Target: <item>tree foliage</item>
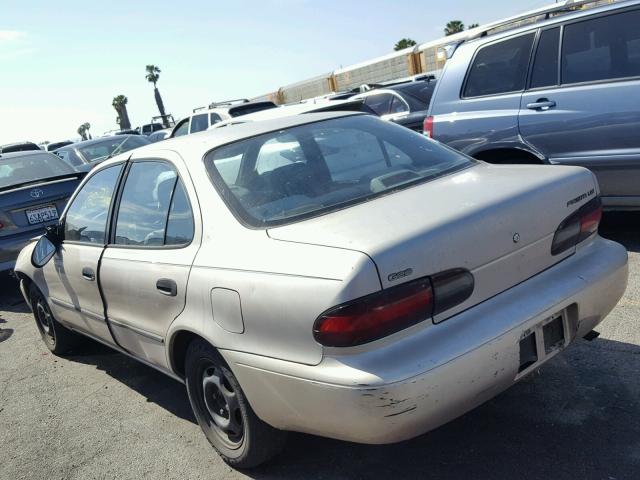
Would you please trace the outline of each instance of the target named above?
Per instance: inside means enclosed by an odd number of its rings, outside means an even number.
[[[447,36],[464,31],[465,27],[463,22],[459,20],[450,20],[446,25],[444,31],[445,35]]]
[[[410,38],[403,38],[397,42],[394,47],[394,51],[397,51],[405,49],[409,47],[415,46],[417,43],[416,41]]]

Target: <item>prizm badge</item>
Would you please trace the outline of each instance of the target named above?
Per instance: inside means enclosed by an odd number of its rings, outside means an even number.
[[[413,272],[412,268],[407,268],[405,270],[393,273],[388,275],[388,281],[392,282],[393,281],[409,276],[413,274]]]
[[[585,199],[594,195],[595,193],[595,189],[591,189],[590,191],[586,192],[579,196],[572,199],[567,202],[567,207],[569,207]]]

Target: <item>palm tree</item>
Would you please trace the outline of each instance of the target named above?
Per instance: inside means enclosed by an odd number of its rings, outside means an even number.
[[[470,30],[474,28],[476,28],[480,25],[477,23],[472,23],[474,24],[470,24],[467,28],[467,30]]]
[[[88,122],[84,122],[86,123],[82,124],[82,127],[84,127],[85,132],[88,139],[92,139],[92,137],[89,131],[91,127],[90,123]]]
[[[83,124],[79,126],[77,130],[77,133],[81,136],[82,140],[87,140],[87,134],[85,124]]]
[[[397,51],[402,50],[409,47],[415,46],[417,42],[414,40],[410,38],[403,38],[397,42],[394,47],[394,51]]]
[[[159,111],[162,118],[163,124],[165,128],[169,128],[169,126],[163,102],[161,96],[157,87],[157,82],[159,79],[161,70],[158,66],[152,65],[146,65],[146,79],[154,85],[154,90],[155,100]]]
[[[458,20],[453,20],[448,22],[444,30],[445,35],[448,36],[457,33],[462,32],[464,29],[464,25],[462,21]]]
[[[128,101],[127,97],[123,95],[119,95],[113,98],[112,105],[116,111],[118,115],[117,122],[122,130],[130,129],[131,125],[129,119],[126,104],[127,106]]]

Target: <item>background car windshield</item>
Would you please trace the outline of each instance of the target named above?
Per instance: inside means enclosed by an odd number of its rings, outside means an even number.
[[[402,127],[369,116],[361,115],[328,120],[261,135],[221,147],[209,153],[205,159],[212,180],[230,206],[246,223],[257,227],[281,224],[336,209],[421,182],[472,165],[471,160],[416,133]]]
[[[10,158],[5,157],[0,159],[0,188],[26,183],[57,176],[76,173],[73,168],[52,154],[32,154],[28,155]]]
[[[150,142],[147,138],[139,136],[128,136],[123,138],[122,136],[114,136],[99,142],[92,143],[89,145],[83,147],[79,147],[80,152],[88,162],[93,162],[103,160],[111,155],[114,156],[119,153],[125,152],[141,146],[149,144]]]

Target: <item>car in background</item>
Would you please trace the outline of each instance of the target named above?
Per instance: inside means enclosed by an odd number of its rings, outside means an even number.
[[[32,142],[20,142],[2,145],[0,145],[0,153],[5,153],[25,151],[41,151],[42,149],[36,144]]]
[[[627,284],[627,253],[624,247],[597,234],[601,211],[597,184],[590,171],[578,167],[498,166],[480,162],[398,125],[356,112],[322,112],[250,122],[169,141],[166,146],[151,145],[99,164],[77,190],[57,227],[21,251],[15,270],[44,344],[53,354],[62,355],[74,347],[84,334],[184,382],[194,415],[210,443],[230,465],[241,468],[255,467],[282,450],[287,430],[370,444],[394,443],[421,435],[471,410],[535,371],[598,325],[621,299]],[[133,421],[125,411],[116,422]],[[543,214],[531,216],[533,206]]]
[[[305,101],[293,104],[286,104],[271,109],[265,110],[220,122],[210,126],[208,130],[213,130],[219,128],[251,122],[270,120],[283,117],[311,113],[348,111],[375,114],[372,110],[364,104],[363,99],[350,100],[331,100],[318,98],[311,101]]]
[[[96,164],[120,153],[126,152],[151,143],[147,137],[136,134],[137,135],[117,135],[79,142],[57,149],[54,153],[70,165],[77,168],[89,164]]]
[[[640,210],[640,27],[640,1],[619,2],[579,2],[554,5],[514,18],[511,24],[500,24],[488,29],[483,29],[448,48],[448,59],[434,93],[424,130],[426,134],[473,157],[492,163],[574,165],[587,167],[597,176],[605,209]]]
[[[219,122],[269,109],[278,107],[274,102],[268,101],[256,101],[252,102],[246,99],[239,99],[212,103],[207,107],[200,107],[193,110],[193,114],[179,121],[174,127],[170,136],[172,138],[207,130],[210,126]]]
[[[68,200],[86,173],[77,171],[54,154],[40,150],[38,151],[25,151],[0,154],[0,273],[13,269],[18,253],[30,239],[43,233],[46,226],[56,224]]]
[[[156,132],[165,128],[161,123],[148,123],[150,124],[145,124],[138,127],[136,127],[135,131],[141,135],[145,135],[148,136]]]
[[[43,150],[51,152],[62,147],[73,144],[75,142],[68,140],[66,141],[52,142],[45,145],[43,146]]]
[[[152,133],[147,137],[151,143],[153,143],[161,141],[166,139],[169,138],[172,130],[172,128],[168,128],[170,129],[165,129],[156,131]]]
[[[432,76],[425,79],[420,79],[392,84],[377,86],[365,92],[350,97],[351,100],[362,99],[373,112],[384,120],[388,120],[416,131],[422,133],[425,119],[428,115],[429,105],[437,82]]]

